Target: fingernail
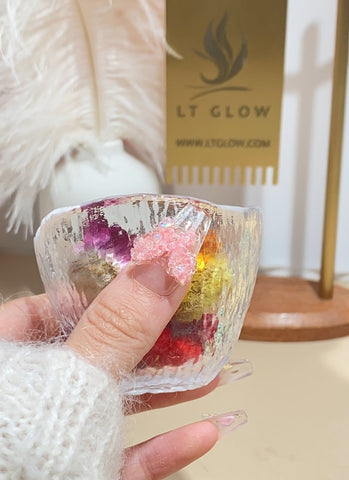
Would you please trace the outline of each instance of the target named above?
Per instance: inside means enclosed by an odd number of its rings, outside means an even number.
[[[219,436],[219,439],[234,431],[239,427],[247,423],[248,419],[246,412],[243,410],[239,410],[235,411],[229,412],[214,416],[210,416],[205,419],[208,420],[215,424],[217,428]]]
[[[221,371],[219,375],[219,381],[218,386],[223,386],[244,378],[251,375],[253,372],[253,367],[250,361],[245,359],[238,360],[232,361],[226,364]]]
[[[169,296],[176,288],[178,284],[175,278],[167,273],[161,265],[155,263],[153,264],[139,264],[134,266],[131,272],[132,277],[140,284],[149,290],[155,293],[160,296]]]
[[[135,263],[142,264],[151,263],[160,265],[165,272],[176,280],[180,285],[184,285],[189,282],[197,267],[196,258],[209,228],[211,221],[211,217],[208,213],[189,204],[184,207],[175,217],[165,218],[150,232],[137,238],[134,243],[131,253],[132,259]]]
[[[211,224],[212,217],[206,211],[200,210],[196,207],[188,203],[174,218],[174,227],[180,228],[186,232],[190,231],[194,233],[196,237],[196,241],[193,247],[194,253],[198,253]]]

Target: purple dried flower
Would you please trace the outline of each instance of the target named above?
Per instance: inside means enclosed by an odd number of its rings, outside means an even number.
[[[128,235],[127,231],[117,224],[109,225],[108,220],[104,217],[104,213],[101,208],[104,205],[97,203],[87,208],[87,218],[83,225],[84,239],[84,244],[86,249],[94,249],[101,255],[105,255],[106,253],[113,254],[115,261],[122,263],[130,261],[131,257],[130,253],[133,245],[133,238]]]

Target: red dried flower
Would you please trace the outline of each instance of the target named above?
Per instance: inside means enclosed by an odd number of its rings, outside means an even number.
[[[203,351],[201,343],[198,342],[189,337],[174,337],[170,328],[166,327],[155,344],[143,359],[142,364],[144,366],[162,367],[167,365],[172,366],[179,366],[190,360],[194,360],[195,363]]]

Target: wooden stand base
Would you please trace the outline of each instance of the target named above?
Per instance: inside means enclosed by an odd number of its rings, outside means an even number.
[[[329,339],[349,335],[349,289],[337,286],[335,287],[333,299],[327,300],[321,299],[318,295],[318,283],[299,278],[284,278],[260,276],[257,280],[250,307],[246,317],[240,338],[248,340],[267,341],[307,341]]]

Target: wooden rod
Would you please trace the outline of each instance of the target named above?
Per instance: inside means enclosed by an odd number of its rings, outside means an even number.
[[[333,78],[331,122],[327,178],[322,254],[321,274],[319,288],[320,297],[325,298],[332,298],[334,286],[335,258],[337,234],[338,213],[340,178],[342,148],[346,85],[348,58],[349,6],[349,0],[338,0],[336,36]]]

